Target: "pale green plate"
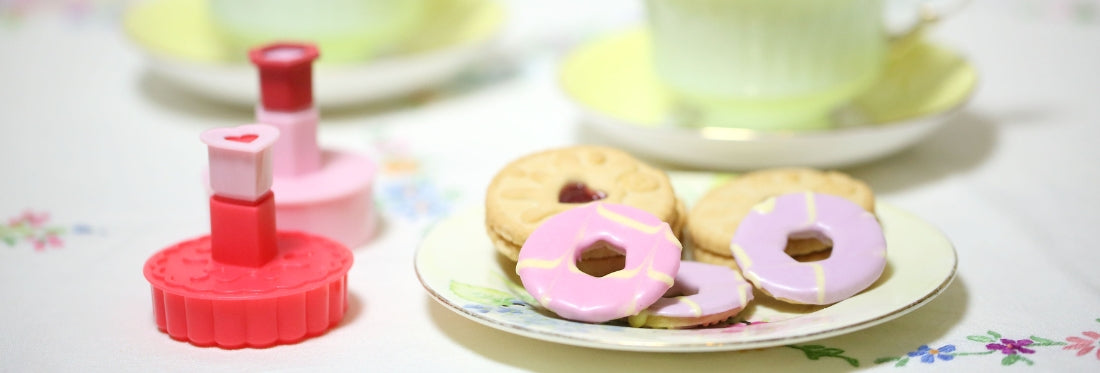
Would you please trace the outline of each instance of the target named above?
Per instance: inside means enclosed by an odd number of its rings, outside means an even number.
[[[745,169],[782,166],[834,167],[866,161],[892,153],[914,143],[944,123],[947,114],[964,105],[976,86],[977,74],[971,65],[956,53],[922,40],[892,52],[883,76],[876,84],[834,115],[835,128],[830,130],[773,132],[731,128],[674,125],[672,98],[659,82],[652,65],[648,33],[643,29],[634,29],[609,35],[578,48],[566,57],[560,68],[560,82],[564,91],[586,115],[586,124],[616,145],[677,164],[716,169]]]
[[[345,105],[405,94],[446,80],[483,54],[504,24],[506,13],[502,6],[494,0],[430,0],[429,13],[413,38],[399,45],[394,53],[357,64],[330,65],[324,63],[323,54],[315,75],[315,96],[322,105],[331,106]],[[256,102],[258,83],[253,69],[242,56],[228,56],[224,44],[215,31],[207,10],[207,0],[155,0],[134,5],[125,16],[125,29],[130,38],[149,57],[151,69],[162,76],[193,91],[209,97],[230,102],[251,105]]]
[[[751,321],[751,326],[741,323],[701,329],[681,330],[662,330],[633,328],[620,324],[590,324],[562,319],[542,308],[523,289],[514,274],[514,264],[497,253],[486,234],[483,209],[468,210],[442,220],[425,237],[415,256],[415,268],[419,279],[430,296],[449,310],[484,325],[518,335],[557,343],[604,349],[642,351],[683,352],[725,351],[760,348],[805,342],[853,332],[895,319],[927,303],[945,290],[955,276],[957,259],[953,246],[941,232],[921,219],[885,203],[878,203],[877,212],[887,240],[887,268],[875,284],[858,295],[829,306],[795,306],[776,301],[758,293],[753,301],[738,317]],[[694,173],[675,173],[670,176],[679,196],[686,201],[692,202],[725,176]]]

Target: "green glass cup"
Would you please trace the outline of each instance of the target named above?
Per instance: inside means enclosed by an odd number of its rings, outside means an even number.
[[[773,130],[798,130],[827,128],[830,124],[828,117],[833,110],[847,102],[875,82],[884,67],[890,37],[884,26],[882,0],[646,0],[656,72],[677,104],[683,124]]]
[[[352,63],[361,62],[391,50],[412,33],[421,22],[428,0],[209,0],[212,22],[229,49],[230,55],[240,55],[242,61],[246,60],[248,49],[275,41],[298,41],[316,43],[321,51],[321,63]]]

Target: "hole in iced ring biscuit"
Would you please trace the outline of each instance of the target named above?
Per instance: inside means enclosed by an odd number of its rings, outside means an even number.
[[[831,256],[832,247],[832,243],[830,239],[822,233],[815,231],[795,232],[788,236],[788,242],[784,252],[793,259],[799,262],[815,262],[827,259]]]
[[[625,268],[625,259],[624,250],[604,241],[600,241],[581,251],[581,253],[576,262],[577,268],[584,273],[594,277],[603,277],[611,273],[616,272]]]
[[[607,194],[603,191],[591,189],[583,182],[572,181],[565,184],[560,190],[558,199],[560,203],[585,203],[600,200],[606,198]]]

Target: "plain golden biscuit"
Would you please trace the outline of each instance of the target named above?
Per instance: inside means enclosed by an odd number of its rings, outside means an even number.
[[[486,228],[492,242],[499,252],[514,261],[527,238],[545,219],[583,203],[565,203],[558,201],[564,188],[582,188],[587,192],[602,195],[601,201],[628,205],[644,210],[668,223],[678,236],[686,218],[684,204],[675,197],[669,178],[663,171],[645,164],[625,152],[612,148],[596,146],[573,146],[530,154],[508,164],[493,178],[486,192]],[[618,255],[610,250],[586,252],[585,258],[597,258]]]
[[[868,211],[874,212],[874,196],[869,186],[843,173],[799,168],[773,169],[747,173],[711,190],[700,199],[689,213],[685,230],[697,261],[736,267],[728,247],[738,226],[753,206],[769,197],[790,193],[809,191],[840,196],[857,204]],[[792,256],[800,256],[822,251],[831,244],[810,239],[792,239],[785,251]]]

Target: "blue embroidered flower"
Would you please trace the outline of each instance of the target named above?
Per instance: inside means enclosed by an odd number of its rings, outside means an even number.
[[[952,360],[955,356],[951,353],[955,351],[956,347],[952,344],[948,344],[935,349],[929,348],[929,345],[921,345],[916,351],[910,352],[907,355],[911,358],[920,357],[921,363],[933,363],[937,357],[941,360],[948,361]]]
[[[383,200],[385,205],[396,213],[408,219],[427,218],[434,218],[446,214],[449,208],[448,202],[444,196],[434,184],[426,180],[401,180],[396,182],[385,184],[383,192]]]

